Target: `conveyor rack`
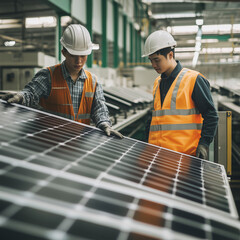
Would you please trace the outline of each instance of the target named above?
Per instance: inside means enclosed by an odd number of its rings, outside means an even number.
[[[110,115],[114,118],[114,123],[112,124],[116,124],[117,122],[117,115],[121,113],[120,107],[115,105],[108,102],[106,102],[106,105],[109,111]]]
[[[114,118],[114,126],[113,126],[116,130],[120,130],[127,127],[136,121],[139,121],[139,119],[143,118],[148,112],[150,108],[150,104],[152,101],[152,94],[149,93],[142,89],[138,88],[111,87],[106,87],[108,88],[104,88],[104,96],[106,100],[107,103],[110,103],[119,107],[120,109],[120,113],[116,113],[116,111],[113,113],[115,113]],[[123,112],[123,120],[122,117],[121,112],[122,114]]]
[[[152,100],[152,95],[150,99],[150,93],[149,95],[146,91],[144,95],[143,94],[141,90],[137,91],[131,88],[117,87],[106,87],[108,88],[104,88],[104,93],[110,94],[121,99],[130,103],[134,106],[132,107],[142,108],[146,107],[146,104],[150,104]],[[148,97],[145,96],[148,95]]]
[[[104,91],[104,95],[106,102],[107,103],[112,104],[119,107],[119,114],[122,111],[124,114],[125,118],[127,118],[127,112],[132,108],[132,104],[119,98],[105,92]]]

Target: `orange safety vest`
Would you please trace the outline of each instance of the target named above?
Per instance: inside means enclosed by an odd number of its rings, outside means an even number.
[[[149,143],[173,150],[179,152],[195,156],[198,144],[201,134],[202,124],[203,120],[201,115],[196,108],[191,96],[194,88],[197,76],[201,73],[189,69],[183,68],[178,75],[172,84],[164,100],[163,105],[161,102],[160,90],[159,86],[161,81],[160,76],[155,80],[153,94],[154,104],[149,136]]]
[[[48,68],[50,72],[51,78],[51,91],[49,96],[47,99],[43,98],[40,99],[40,104],[45,110],[49,111],[54,114],[86,124],[90,125],[90,117],[93,100],[94,94],[96,89],[96,85],[97,81],[94,81],[90,72],[84,70],[87,76],[87,79],[85,79],[81,100],[77,116],[75,116],[73,108],[72,101],[68,85],[66,81],[63,77],[62,69],[61,68],[61,64],[59,64]]]

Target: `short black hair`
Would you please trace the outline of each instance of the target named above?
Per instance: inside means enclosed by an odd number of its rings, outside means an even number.
[[[173,54],[173,58],[175,58],[175,48],[173,47],[166,47],[168,48],[164,48],[159,50],[154,53],[153,54],[157,53],[155,54],[160,55],[158,54],[165,56],[163,57],[167,58],[167,54],[171,52],[172,50]]]

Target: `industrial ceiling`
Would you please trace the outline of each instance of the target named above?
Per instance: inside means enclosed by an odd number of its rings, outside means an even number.
[[[202,19],[203,23],[201,27],[200,37],[201,47],[199,58],[202,64],[207,63],[226,63],[239,62],[240,32],[240,1],[201,1],[191,0],[193,1],[185,0],[165,0],[159,1],[155,0],[143,0],[141,1],[149,5],[150,12],[153,20],[153,24],[156,29],[166,29],[173,34],[178,45],[179,53],[180,51],[179,57],[182,60],[190,61],[192,58],[196,49],[196,39],[198,32],[198,27],[196,24],[196,20]]]
[[[148,10],[148,15],[151,25],[151,31],[158,29],[165,29],[171,32],[174,36],[177,42],[178,46],[176,57],[187,64],[192,61],[197,48],[199,53],[198,62],[202,64],[219,63],[236,63],[240,62],[239,56],[240,50],[240,1],[214,1],[164,0],[160,1],[152,0],[137,0],[138,4]],[[29,17],[52,16],[56,16],[57,9],[50,5],[48,1],[34,0],[1,0],[0,5],[0,51],[11,50],[16,50],[20,51],[25,50],[43,51],[45,53],[54,56],[56,41],[55,27],[41,28],[25,28],[25,18]],[[7,40],[15,40],[16,46],[6,48],[4,44]],[[196,24],[196,19],[203,19],[203,25],[199,28]],[[65,19],[64,25],[74,21],[70,17]],[[201,38],[196,39],[197,35]],[[197,46],[197,42],[201,44]],[[117,1],[121,4],[122,1]],[[185,31],[182,31],[182,26]]]

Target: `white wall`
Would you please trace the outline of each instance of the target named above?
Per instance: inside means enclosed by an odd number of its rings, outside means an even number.
[[[119,26],[118,39],[119,47],[123,49],[123,19],[122,12],[123,12],[128,15],[127,16],[127,52],[130,52],[130,31],[129,22],[128,20],[133,18],[134,8],[134,1],[132,0],[118,0],[119,4],[121,5],[119,8]],[[86,0],[72,0],[71,9],[72,17],[73,17],[80,21],[81,23],[86,24],[87,19],[86,21],[87,16],[86,11]],[[102,34],[102,20],[101,1],[99,0],[93,0],[93,31],[99,34]],[[113,5],[112,0],[108,0],[107,3],[107,40],[112,41],[114,40],[114,31],[113,26],[114,22],[113,9]]]
[[[123,17],[121,12],[119,11],[118,26],[118,46],[121,48],[123,48]]]
[[[84,24],[86,24],[86,0],[72,0],[71,8],[71,12],[72,16]]]
[[[114,37],[113,39],[113,5],[111,1],[108,1],[107,4],[107,38],[109,41],[113,41]]]
[[[122,6],[123,10],[124,13],[131,19],[133,19],[134,13],[134,0],[117,0],[118,3]]]
[[[93,31],[99,34],[102,34],[102,16],[101,1],[99,0],[93,0],[93,12],[92,29]]]
[[[134,0],[118,0],[119,4],[121,5],[119,8],[119,17],[118,21],[119,26],[118,37],[118,46],[123,49],[123,13],[127,14],[127,52],[129,53],[131,49],[130,48],[130,31],[129,20],[131,21],[133,19],[134,5]],[[86,0],[72,0],[71,10],[72,14],[72,18],[73,17],[80,21],[81,23],[85,24],[87,23],[86,4]],[[102,2],[99,0],[93,0],[93,18],[92,27],[93,32],[95,32],[99,34],[102,34]],[[107,40],[113,42],[114,38],[114,32],[113,25],[114,27],[113,5],[112,0],[108,0],[107,3]]]

